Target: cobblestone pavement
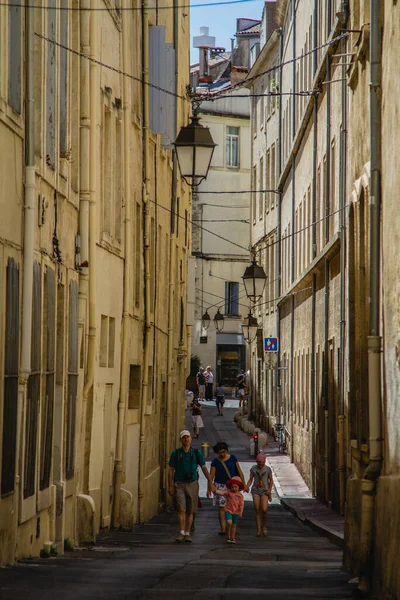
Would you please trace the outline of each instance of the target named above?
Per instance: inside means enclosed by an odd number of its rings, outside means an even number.
[[[244,516],[238,526],[238,543],[234,546],[227,544],[223,536],[218,535],[217,513],[210,500],[203,499],[203,507],[198,511],[193,543],[176,543],[177,523],[176,514],[172,512],[162,513],[149,522],[135,526],[132,531],[110,531],[99,536],[96,545],[68,553],[64,556],[46,559],[28,559],[13,567],[0,569],[0,600],[67,600],[94,599],[98,600],[143,599],[161,598],[165,600],[180,599],[214,600],[228,598],[267,597],[272,592],[274,598],[291,599],[334,599],[351,598],[355,585],[349,582],[350,576],[342,570],[342,554],[339,548],[304,524],[280,505],[277,496],[269,508],[267,537],[256,538],[254,513],[251,502],[246,502]],[[206,427],[198,441],[205,441],[206,435],[212,444],[219,439],[228,439],[232,450],[246,468],[253,462],[249,457],[247,436],[232,423],[232,415],[228,415],[212,425],[205,416]]]

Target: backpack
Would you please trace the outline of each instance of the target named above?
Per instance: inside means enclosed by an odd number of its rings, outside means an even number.
[[[196,448],[192,448],[191,446],[190,450],[191,458],[191,462],[193,462],[193,458],[195,458],[196,462],[196,469],[199,465],[200,467],[199,456],[199,450]],[[174,468],[177,469],[178,465],[178,459],[182,460],[183,458],[183,450],[184,449],[180,448],[175,451],[175,463]]]

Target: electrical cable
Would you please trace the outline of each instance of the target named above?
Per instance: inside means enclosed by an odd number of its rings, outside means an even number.
[[[0,2],[0,6],[12,8],[30,8],[42,10],[68,11],[83,12],[81,11],[93,12],[97,12],[114,10],[118,13],[133,11],[143,11],[144,7],[116,7],[113,9],[106,7],[101,7],[95,8],[89,7],[85,8],[81,7],[51,7],[43,5],[37,5],[17,3],[8,3]],[[238,4],[253,2],[258,0],[227,0],[225,1],[212,2],[193,4],[180,4],[168,6],[162,6],[158,5],[153,7],[146,7],[146,11],[155,10],[167,10],[186,9]]]
[[[75,55],[84,58],[90,62],[97,65],[110,70],[118,74],[129,78],[157,90],[173,96],[188,102],[191,102],[190,98],[180,95],[160,87],[144,80],[139,77],[134,76],[114,67],[87,55],[62,44],[43,35],[35,32],[35,36],[36,36],[43,40],[53,44],[58,47],[65,50],[70,52]]]
[[[255,251],[261,251],[265,249],[275,245],[288,239],[300,233],[329,218],[340,212],[345,209],[350,205],[348,203],[341,208],[337,210],[332,212],[300,229],[280,238],[280,239],[259,248],[255,245],[251,248]]]
[[[74,54],[102,67],[110,70],[118,74],[129,78],[142,84],[172,96],[188,102],[202,102],[211,100],[213,101],[219,98],[221,94],[225,93],[225,97],[241,97],[238,95],[226,95],[226,90],[209,95],[192,95],[192,97],[182,96],[146,81],[141,78],[123,71],[105,63],[49,38],[39,33],[35,32],[35,36],[45,41]],[[348,33],[344,33],[326,43],[311,50],[310,51],[274,67],[251,78],[243,80],[230,88],[232,90],[248,82],[282,66],[290,64],[314,52],[339,40],[348,35]],[[303,92],[275,92],[263,95],[281,96],[286,95],[309,95],[309,91]],[[20,6],[6,3],[5,5],[11,8]],[[45,7],[51,10],[55,10],[51,7]],[[98,10],[96,9],[84,9],[87,10]],[[33,5],[31,8],[35,8]],[[105,10],[109,10],[107,7]]]
[[[235,222],[237,223],[250,224],[249,220],[241,219],[243,220],[237,219],[209,219],[192,219],[192,223],[196,222],[215,223],[220,223],[218,222],[227,223]]]
[[[222,191],[199,191],[196,193],[200,195],[207,194],[216,194],[220,195],[227,194],[233,195],[234,194],[255,193],[271,193],[280,194],[279,190],[273,189],[262,189],[260,190],[244,190]]]
[[[349,32],[344,32],[325,43],[315,47],[306,52],[302,53],[301,55],[277,64],[270,68],[251,77],[249,77],[239,82],[230,88],[230,91],[237,89],[250,82],[270,73],[275,72],[279,69],[289,65],[317,51],[333,44],[348,36]],[[219,95],[226,94],[226,90],[220,90],[209,96],[214,98]],[[202,94],[199,97],[199,101],[204,101],[209,99],[206,95]],[[281,95],[281,93],[279,92],[273,95]],[[233,98],[237,95],[228,96]]]

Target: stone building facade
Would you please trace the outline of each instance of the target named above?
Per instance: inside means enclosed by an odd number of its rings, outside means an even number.
[[[275,184],[277,196],[276,218],[271,218],[270,206],[256,190],[252,195],[252,250],[268,274],[275,268],[277,281],[276,320],[263,310],[264,298],[259,304],[258,318],[263,327],[262,337],[277,336],[280,348],[273,358],[262,352],[260,344],[251,345],[253,390],[258,387],[255,418],[273,433],[276,422],[285,423],[288,452],[315,496],[346,517],[344,565],[360,577],[360,592],[379,591],[379,598],[396,598],[400,592],[395,551],[387,551],[400,535],[397,505],[399,473],[396,449],[398,445],[398,346],[396,301],[399,277],[395,251],[397,246],[395,199],[399,183],[393,160],[398,146],[392,128],[396,103],[395,66],[398,62],[399,6],[391,2],[297,2],[282,0],[275,3],[279,29],[267,39],[253,65],[246,85],[254,95],[252,107],[253,145],[252,190],[270,187],[272,161],[267,159],[268,148],[276,142]],[[276,117],[265,115],[265,104],[275,97],[259,95],[277,90],[281,93]],[[271,244],[276,235],[276,262],[271,266]]]
[[[153,4],[145,2],[142,10],[120,10],[134,7],[129,2],[104,4],[104,11],[94,10],[90,2],[81,2],[82,11],[57,9],[73,6],[52,2],[46,10],[12,7],[1,10],[0,117],[0,167],[1,171],[0,278],[0,437],[0,562],[8,563],[52,547],[62,552],[66,538],[73,544],[93,540],[100,527],[128,526],[153,516],[166,503],[165,476],[169,452],[176,446],[184,418],[184,394],[190,338],[186,307],[187,265],[191,237],[189,187],[181,180],[171,146],[179,128],[188,123],[191,106],[187,100],[189,24],[183,9],[161,11],[159,18]]]

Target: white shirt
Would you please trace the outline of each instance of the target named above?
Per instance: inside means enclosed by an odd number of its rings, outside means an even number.
[[[208,383],[212,383],[211,384],[213,383],[213,379],[214,377],[212,372],[210,370],[208,373]]]

